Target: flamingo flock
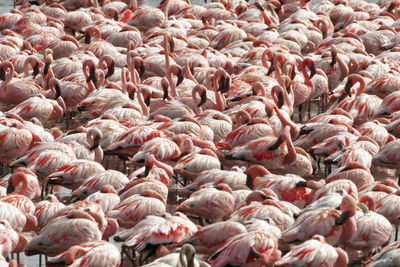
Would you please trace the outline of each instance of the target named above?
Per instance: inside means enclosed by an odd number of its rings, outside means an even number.
[[[14,9],[0,16],[0,198],[0,266],[23,266],[20,255],[39,255],[40,266],[213,266],[218,267],[229,266],[400,266],[398,233],[400,226],[400,79],[400,2],[396,0],[378,0],[375,4],[359,0],[337,0],[312,3],[306,0],[223,0],[194,6],[188,0],[163,0],[156,8],[140,1],[82,0],[46,1],[36,4],[21,0]]]

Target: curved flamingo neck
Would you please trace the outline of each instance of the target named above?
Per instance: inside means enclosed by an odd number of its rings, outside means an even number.
[[[287,128],[290,126],[286,126],[284,130],[283,136],[288,150],[288,152],[285,157],[284,162],[284,164],[290,164],[296,160],[297,156],[296,150],[292,142],[292,141],[290,133],[290,128]]]
[[[213,108],[221,112],[225,110],[226,104],[225,98],[219,90],[219,84],[222,78],[227,75],[230,76],[222,69],[220,69],[216,71],[213,78],[213,83],[215,95],[216,104],[217,105]]]
[[[18,187],[21,183],[21,188],[18,194],[25,195],[28,187],[28,183],[27,181],[26,174],[25,174],[21,172],[16,172],[11,176],[9,180],[12,182],[14,188]]]
[[[192,90],[192,99],[194,103],[195,114],[198,115],[202,112],[201,106],[202,104],[202,99],[198,102],[197,99],[197,95],[198,95],[202,98],[203,93],[204,94],[206,95],[206,89],[201,85],[196,85]]]
[[[338,52],[336,48],[334,46],[331,51],[332,55],[332,56],[334,59],[338,64],[341,72],[340,75],[340,80],[344,79],[349,73],[349,68],[347,64],[343,61],[341,57],[338,56]]]
[[[172,177],[174,173],[173,168],[169,165],[157,160],[156,158],[153,164],[159,168],[163,169],[167,174],[169,178],[173,178]]]
[[[166,77],[169,83],[171,97],[176,98],[178,96],[175,83],[174,83],[172,75],[174,71],[180,71],[176,68],[179,66],[175,65],[169,66],[169,62],[168,64],[167,73],[166,72]],[[169,56],[166,56],[166,58],[169,58]]]
[[[147,92],[146,91],[143,87],[138,91],[138,101],[140,106],[141,106],[143,117],[148,118],[149,116],[149,110],[146,104],[145,103],[144,99],[143,94]]]
[[[265,68],[269,69],[270,67],[268,63],[267,62],[272,59],[275,53],[272,49],[268,48],[266,48],[262,54],[261,59],[262,64]]]
[[[74,246],[68,250],[64,256],[64,260],[67,265],[71,265],[75,260],[78,254],[79,254],[83,255],[87,253],[88,249],[80,246]]]
[[[24,73],[25,77],[30,77],[29,70],[30,65],[33,70],[33,75],[36,75],[38,71],[39,64],[38,59],[34,56],[29,56],[24,62]]]
[[[263,86],[261,82],[255,82],[252,84],[254,92],[258,95],[263,97],[267,97],[267,93],[264,86]]]
[[[285,116],[281,110],[275,105],[274,104],[274,109],[278,117],[284,126],[289,126],[290,128],[290,132],[291,140],[297,138],[300,132],[300,127],[289,118]]]
[[[4,72],[6,73],[5,79],[2,83],[3,86],[3,84],[8,85],[10,83],[14,76],[15,70],[14,72],[14,67],[11,62],[5,61],[4,62],[0,64],[0,69],[5,71]]]
[[[275,70],[276,80],[279,81],[281,80],[282,74],[282,67],[285,62],[286,59],[284,55],[280,53],[278,53],[275,57],[273,62]]]
[[[366,85],[365,81],[362,77],[361,75],[356,74],[352,74],[349,78],[353,83],[354,84],[358,82],[360,85],[358,90],[356,94],[356,96],[358,96],[362,94],[365,90]]]
[[[314,63],[311,58],[307,58],[303,60],[302,67],[302,73],[304,77],[305,81],[305,84],[311,88],[311,96],[314,93],[315,89],[314,83],[312,82],[308,73],[307,72],[306,68],[307,66],[310,67],[310,64],[314,64]]]

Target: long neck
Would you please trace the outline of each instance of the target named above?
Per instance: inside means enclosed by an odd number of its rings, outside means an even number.
[[[4,70],[6,73],[5,80],[2,82],[1,87],[4,90],[11,81],[13,77],[14,73],[14,69],[13,64],[7,61],[2,63],[2,66],[4,66],[1,70],[5,69]]]
[[[140,107],[141,105],[143,117],[147,119],[149,116],[149,111],[147,105],[145,104],[143,94],[144,94],[144,90],[139,90],[138,95],[138,100]]]
[[[363,76],[357,75],[356,82],[359,82],[360,84],[359,88],[356,95],[357,96],[361,95],[365,90],[365,86],[366,86],[364,79],[361,77]]]
[[[275,104],[274,109],[278,117],[282,123],[284,128],[284,126],[289,126],[290,128],[290,134],[292,139],[296,139],[298,136],[300,131],[299,126],[295,123],[289,118],[287,118],[279,108],[278,108]]]
[[[175,98],[179,95],[177,95],[176,86],[173,80],[172,73],[172,71],[171,67],[168,67],[167,72],[167,79],[169,83],[170,89],[170,93],[173,98]],[[166,58],[169,58],[169,56],[166,56]]]
[[[306,65],[304,61],[303,60],[302,68],[302,72],[305,80],[305,84],[311,88],[311,94],[313,94],[315,90],[315,88],[314,84],[311,80],[309,75],[308,74],[306,69]]]
[[[341,71],[341,74],[340,78],[341,80],[349,74],[349,68],[347,64],[337,55],[336,54],[336,59],[338,64]]]
[[[11,182],[13,183],[14,188],[15,188],[20,184],[21,184],[21,188],[18,194],[25,195],[27,190],[28,185],[25,174],[21,173],[17,173],[15,174],[14,174]]]
[[[296,160],[297,156],[297,154],[294,146],[291,139],[290,134],[287,134],[285,140],[286,138],[286,144],[288,151],[287,155],[285,157],[284,163],[286,164],[290,164]]]
[[[88,249],[79,246],[75,246],[73,247],[67,251],[67,252],[64,256],[64,260],[67,265],[71,265],[75,260],[77,255],[80,254],[84,255],[85,254],[87,253]]]
[[[161,162],[157,160],[155,160],[154,165],[160,168],[161,168],[166,171],[170,179],[171,177],[172,179],[172,177],[174,173],[174,172],[171,166],[162,162]]]
[[[201,107],[199,106],[201,102],[201,100],[199,101],[197,101],[197,95],[201,95],[202,91],[202,88],[199,86],[195,86],[192,90],[192,99],[194,103],[194,107],[196,115],[200,114],[201,112]]]

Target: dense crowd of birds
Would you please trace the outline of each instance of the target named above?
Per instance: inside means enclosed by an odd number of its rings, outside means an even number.
[[[3,174],[0,180],[0,266],[18,266],[16,255],[45,255],[47,266],[304,266],[343,266],[354,264],[373,266],[400,266],[400,243],[397,239],[400,225],[400,189],[398,183],[400,158],[400,0],[380,0],[376,3],[354,0],[322,1],[311,5],[305,0],[260,0],[252,3],[242,0],[229,0],[193,5],[187,0],[163,0],[157,8],[132,0],[122,2],[107,0],[67,0],[60,2],[47,0],[38,6],[20,0],[16,8],[0,16],[0,160]]]

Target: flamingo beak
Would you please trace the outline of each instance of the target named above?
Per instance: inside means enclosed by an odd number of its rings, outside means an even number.
[[[87,32],[85,35],[85,39],[84,40],[85,44],[90,44],[91,38],[91,37]]]
[[[230,80],[228,79],[222,78],[220,82],[220,84],[218,90],[219,91],[222,93],[225,93],[229,91],[230,85]]]
[[[164,85],[162,86],[163,92],[163,100],[167,99],[169,94],[168,88],[169,87]]]
[[[266,76],[268,76],[272,74],[273,71],[274,73],[275,69],[275,67],[272,63],[270,67],[271,68],[269,68],[267,73]]]
[[[198,105],[198,107],[199,107],[205,103],[207,99],[206,91],[205,90],[202,94],[201,92],[201,99]]]
[[[36,75],[39,74],[39,64],[35,64],[35,66],[33,68],[33,77],[34,77],[38,76]]]
[[[113,64],[112,62],[108,68],[107,74],[106,74],[105,78],[107,78],[113,75],[114,73],[115,68],[115,64],[113,61]]]
[[[49,63],[45,63],[45,65],[43,71],[44,75],[47,75],[50,65]]]
[[[4,81],[5,79],[5,72],[3,68],[1,69],[0,70],[0,79]]]
[[[151,97],[149,93],[148,97],[147,95],[144,101],[147,107],[148,106],[150,105],[150,101]]]
[[[270,150],[275,150],[279,148],[279,146],[284,142],[280,139],[282,138],[278,138],[276,142],[272,146],[267,149]]]
[[[316,69],[314,63],[312,66],[311,64],[310,71],[310,80],[316,73]]]
[[[179,86],[182,82],[184,78],[182,70],[179,70],[178,74],[177,75],[178,79],[176,85],[177,86]]]
[[[56,94],[54,98],[55,99],[56,99],[61,96],[61,92],[60,87],[59,85],[55,85],[55,88]]]
[[[340,216],[340,217],[336,219],[335,224],[336,225],[342,225],[346,222],[349,217],[349,216],[348,212],[343,212]]]
[[[350,90],[353,85],[352,81],[350,80],[348,80],[344,88],[344,92],[347,96],[351,97],[351,90]]]
[[[332,59],[330,65],[330,67],[332,67],[336,64],[337,58],[337,54],[333,52],[332,53]]]
[[[278,108],[281,108],[284,104],[284,98],[282,93],[279,93],[278,96],[278,106],[277,104]]]
[[[149,174],[152,168],[150,167],[152,166],[145,166],[144,177],[147,177]]]

